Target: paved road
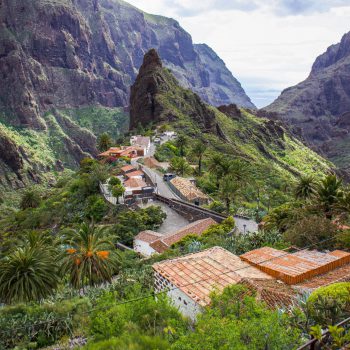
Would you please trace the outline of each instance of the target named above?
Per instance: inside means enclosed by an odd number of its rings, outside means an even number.
[[[167,213],[167,218],[165,219],[163,223],[156,231],[163,234],[167,234],[173,232],[174,232],[189,224],[189,221],[179,214],[174,210],[169,207],[164,203],[157,201],[150,201],[146,204],[139,205],[143,208],[145,208],[152,205],[160,206],[163,212]]]

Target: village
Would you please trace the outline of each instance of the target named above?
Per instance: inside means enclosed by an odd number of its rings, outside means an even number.
[[[221,247],[215,247],[153,264],[155,293],[166,293],[173,303],[183,315],[195,321],[197,317],[210,303],[210,297],[213,291],[221,291],[227,286],[239,284],[243,285],[271,308],[288,309],[304,294],[337,282],[350,281],[350,253],[339,250],[320,252],[311,246],[303,249],[292,246],[282,250],[266,247],[260,248],[238,256]],[[130,146],[113,147],[99,155],[99,160],[114,157],[118,159],[125,157],[130,158],[130,164],[124,165],[116,176],[124,188],[123,196],[114,199],[109,189],[108,183],[101,185],[101,191],[111,204],[122,203],[129,206],[137,205],[142,206],[152,203],[160,204],[162,209],[170,217],[165,230],[139,232],[133,239],[133,250],[145,260],[157,254],[162,254],[189,235],[200,236],[225,220],[227,216],[216,214],[204,208],[212,200],[198,188],[194,178],[178,176],[168,171],[166,165],[160,163],[153,157],[155,148],[162,142],[162,137],[157,137],[153,143],[150,137],[138,135],[130,137]],[[235,227],[230,234],[242,235],[258,231],[261,227],[253,220],[246,217],[234,216]],[[167,139],[177,137],[174,132],[162,135]]]

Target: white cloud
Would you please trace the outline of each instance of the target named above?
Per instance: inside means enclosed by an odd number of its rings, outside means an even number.
[[[234,75],[241,82],[247,93],[259,107],[263,106],[271,102],[284,88],[294,85],[303,80],[308,76],[311,66],[317,56],[325,51],[329,45],[339,42],[342,35],[350,30],[350,0],[254,0],[250,1],[242,0],[192,0],[150,0],[146,2],[139,0],[128,0],[134,5],[148,12],[175,18],[192,35],[194,42],[207,44],[213,48],[225,62]]]

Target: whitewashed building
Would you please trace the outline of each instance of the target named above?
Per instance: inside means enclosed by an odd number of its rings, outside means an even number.
[[[130,143],[132,146],[136,146],[142,148],[143,150],[144,156],[148,155],[150,151],[151,144],[151,140],[150,137],[138,135],[136,136],[132,136],[130,139]]]
[[[202,311],[204,307],[210,304],[210,296],[213,291],[221,291],[227,286],[239,283],[245,282],[249,280],[262,282],[266,281],[271,283],[275,279],[257,268],[243,261],[239,257],[220,247],[214,247],[198,253],[190,254],[177,258],[157,263],[153,265],[155,281],[155,289],[156,293],[165,292],[182,314],[190,319],[195,320],[197,315]]]
[[[200,236],[201,234],[211,226],[217,224],[217,222],[211,218],[206,219],[198,220],[174,232],[167,234],[160,234],[156,232],[152,231],[143,231],[138,234],[134,239],[134,250],[145,257],[149,257],[154,254],[158,253],[162,253],[171,247],[171,245],[176,243],[186,236],[192,234]]]

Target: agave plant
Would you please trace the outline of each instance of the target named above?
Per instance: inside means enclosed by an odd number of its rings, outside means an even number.
[[[75,288],[80,288],[89,285],[94,286],[106,282],[111,282],[113,274],[118,271],[119,261],[119,257],[112,242],[107,236],[104,228],[98,228],[91,224],[83,223],[78,230],[72,230],[68,232],[65,240],[68,247],[64,253],[63,259],[62,272],[69,275],[71,285]]]
[[[5,303],[20,302],[37,301],[42,299],[53,293],[59,282],[58,265],[56,260],[49,250],[44,249],[44,246],[36,246],[32,247],[28,245],[24,247],[20,247],[13,251],[0,261],[0,300]]]

